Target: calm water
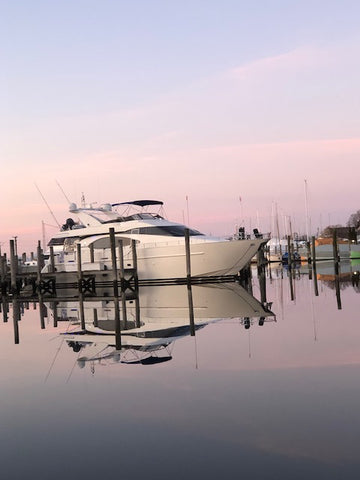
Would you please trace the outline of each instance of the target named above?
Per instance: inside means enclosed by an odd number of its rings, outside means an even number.
[[[250,477],[255,479],[354,478],[359,470],[358,440],[360,433],[360,335],[358,265],[342,264],[337,291],[332,264],[318,266],[318,296],[314,295],[314,280],[309,278],[307,266],[294,271],[292,286],[287,271],[278,266],[267,271],[266,288],[267,300],[274,315],[265,316],[264,325],[259,325],[260,307],[246,291],[236,286],[193,287],[195,317],[199,323],[211,322],[189,337],[180,329],[176,340],[164,346],[165,340],[141,339],[153,352],[136,350],[128,340],[128,350],[119,357],[103,340],[93,345],[90,334],[84,347],[79,351],[69,337],[59,334],[78,328],[63,320],[55,330],[50,313],[45,330],[40,329],[39,308],[26,310],[20,324],[20,345],[14,345],[11,312],[8,323],[1,323],[1,392],[0,403],[1,425],[1,478],[11,479],[36,478],[102,478],[112,476],[126,480],[142,478],[161,479]],[[163,287],[145,292],[141,312],[147,322],[169,327],[168,323],[184,324],[187,310],[186,290],[176,287]],[[61,305],[62,318],[77,317],[76,305]],[[106,315],[111,318],[111,303],[102,307],[99,319],[106,324]],[[252,290],[254,297],[260,300],[260,287],[254,271]],[[157,364],[145,364],[149,357],[168,360]],[[244,327],[244,317],[252,317],[249,330]]]

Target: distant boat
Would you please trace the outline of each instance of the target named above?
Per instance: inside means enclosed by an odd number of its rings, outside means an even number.
[[[333,243],[332,237],[320,237],[315,240],[315,255],[317,260],[325,260],[334,258]],[[350,249],[348,240],[337,239],[338,256],[342,259],[350,259]],[[304,246],[303,248],[299,249],[299,253],[303,259],[307,259],[308,255],[307,250]]]
[[[353,259],[360,259],[360,244],[355,244],[350,246],[350,258]]]

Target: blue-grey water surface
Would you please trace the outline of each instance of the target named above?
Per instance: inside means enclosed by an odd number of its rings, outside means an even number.
[[[197,331],[196,336],[179,338],[169,348],[172,359],[163,363],[151,365],[121,363],[109,358],[91,362],[78,362],[80,353],[74,352],[59,334],[68,330],[68,322],[61,322],[56,330],[49,319],[45,330],[40,330],[39,311],[31,306],[20,321],[20,345],[13,345],[12,321],[0,324],[1,388],[0,404],[1,432],[1,477],[7,480],[29,478],[62,479],[98,479],[108,477],[127,479],[239,478],[268,479],[335,479],[356,478],[360,467],[358,442],[360,434],[360,321],[358,310],[360,296],[355,267],[347,263],[340,276],[341,310],[339,306],[330,265],[329,270],[318,268],[319,297],[314,295],[314,280],[309,278],[307,265],[295,271],[293,301],[287,271],[278,266],[267,272],[267,298],[276,317],[259,326],[256,318],[248,330],[244,328],[242,318],[232,318],[212,323]],[[253,296],[260,298],[259,284],[253,269]]]

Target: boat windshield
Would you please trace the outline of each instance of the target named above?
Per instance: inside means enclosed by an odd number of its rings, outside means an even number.
[[[169,225],[165,226],[151,226],[136,228],[127,231],[122,233],[138,234],[153,235],[165,236],[182,237],[186,236],[185,235],[185,226],[181,225]],[[189,229],[189,235],[194,236],[205,235],[197,230]]]

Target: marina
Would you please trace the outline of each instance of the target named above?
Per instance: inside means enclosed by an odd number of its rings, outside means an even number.
[[[171,2],[152,0],[89,2],[13,2],[6,0],[1,4],[2,53],[0,235],[0,466],[4,480],[45,479],[198,480],[344,480],[356,478],[359,472],[360,334],[359,321],[360,277],[360,211],[358,182],[360,147],[358,119],[360,37],[359,32],[360,3],[353,0],[342,2],[252,2],[220,1]]]

